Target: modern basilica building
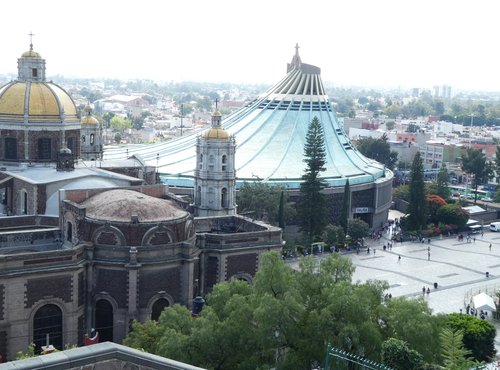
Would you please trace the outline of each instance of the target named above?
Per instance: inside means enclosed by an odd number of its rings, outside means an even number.
[[[373,227],[378,227],[386,221],[392,198],[392,183],[393,173],[381,164],[362,155],[350,141],[336,116],[322,82],[320,68],[302,62],[297,45],[292,61],[287,66],[287,73],[284,78],[244,107],[222,121],[220,126],[237,139],[237,155],[235,159],[235,169],[237,174],[236,188],[244,182],[261,181],[287,189],[293,198],[298,192],[305,167],[303,160],[305,139],[309,124],[317,116],[323,126],[326,148],[326,171],[321,174],[329,185],[326,191],[330,197],[330,221],[334,222],[339,219],[344,187],[348,180],[351,188],[350,216],[362,218]],[[196,166],[197,135],[191,135],[166,143],[141,147],[128,148],[128,154],[140,154],[149,165],[157,165],[164,182],[180,193],[187,188],[193,193],[198,192],[200,188],[195,179],[199,170]],[[123,149],[112,149],[104,153],[105,159],[125,158],[127,151]]]
[[[89,106],[80,113],[69,94],[61,87],[45,80],[45,61],[31,46],[18,60],[18,79],[0,88],[0,356],[11,361],[18,351],[26,351],[31,342],[39,352],[47,343],[61,350],[67,345],[83,345],[85,335],[96,330],[100,340],[120,343],[128,333],[133,321],[157,320],[163,309],[177,303],[190,307],[196,297],[198,303],[217,283],[232,279],[251,281],[257,272],[261,255],[266,252],[283,248],[281,229],[237,215],[235,199],[235,139],[221,125],[221,114],[213,112],[211,128],[197,136],[196,173],[192,178],[198,188],[193,205],[172,194],[166,185],[154,183],[155,167],[148,166],[137,155],[120,161],[102,161],[101,129]]]

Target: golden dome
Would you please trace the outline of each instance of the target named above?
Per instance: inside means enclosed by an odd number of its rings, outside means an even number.
[[[41,57],[41,56],[38,52],[31,50],[29,50],[25,52],[22,55],[22,57]]]
[[[0,88],[0,121],[6,121],[12,123],[21,122],[25,122],[25,114],[28,118],[28,122],[35,122],[42,123],[46,122],[79,121],[75,104],[72,99],[64,89],[52,83],[42,82],[20,82],[14,81]]]
[[[81,121],[82,125],[84,124],[89,125],[97,125],[100,123],[99,122],[96,118],[91,115],[92,109],[92,108],[89,103],[84,108],[85,115],[84,116]]]
[[[216,140],[227,140],[229,139],[229,135],[227,131],[222,128],[220,128],[212,127],[206,131],[202,134],[203,138],[207,139]]]
[[[213,112],[212,115],[214,117],[221,117],[221,115],[220,111],[217,110]]]
[[[81,122],[82,124],[93,125],[98,125],[99,123],[99,121],[94,117],[90,115],[83,117]]]

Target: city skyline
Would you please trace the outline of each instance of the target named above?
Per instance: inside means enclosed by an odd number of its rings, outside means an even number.
[[[495,72],[500,60],[500,53],[495,49],[496,19],[500,5],[494,1],[480,0],[472,6],[467,2],[396,1],[390,0],[372,1],[302,2],[298,1],[276,2],[257,1],[236,3],[226,0],[207,2],[197,0],[164,2],[144,1],[140,3],[111,1],[64,2],[55,0],[48,3],[32,1],[20,3],[9,2],[3,5],[4,18],[0,26],[3,35],[0,74],[17,73],[16,59],[29,48],[29,33],[33,32],[34,49],[47,60],[47,76],[62,75],[67,77],[137,79],[144,78],[159,81],[194,81],[269,84],[286,75],[286,63],[290,62],[297,42],[302,62],[321,67],[323,80],[338,86],[429,88],[435,85],[450,85],[455,89],[500,91],[500,76]]]

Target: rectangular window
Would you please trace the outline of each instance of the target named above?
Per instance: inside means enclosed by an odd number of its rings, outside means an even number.
[[[34,78],[38,77],[38,73],[36,68],[33,68],[32,71],[32,77],[36,77]]]

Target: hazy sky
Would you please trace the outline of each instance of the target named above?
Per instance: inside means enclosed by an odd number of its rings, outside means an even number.
[[[220,82],[275,83],[286,74],[286,64],[293,56],[295,43],[299,43],[302,61],[320,67],[324,81],[330,81],[337,85],[427,87],[439,84],[448,84],[458,88],[500,91],[500,0],[394,0],[168,0],[90,0],[84,1],[34,0],[2,1],[0,12],[0,73],[17,73],[17,58],[30,47],[28,33],[32,30],[34,48],[46,59],[48,76],[58,74],[77,77],[142,78],[167,81],[194,80]]]

